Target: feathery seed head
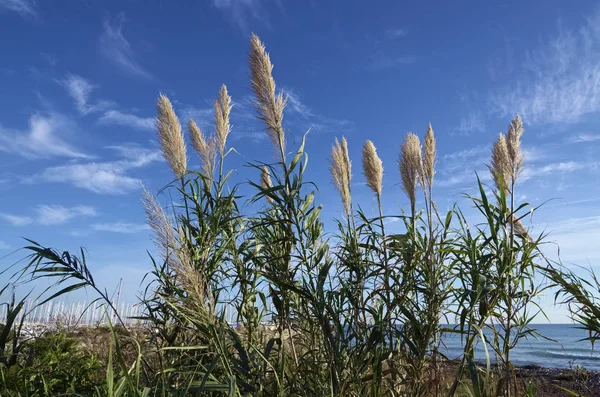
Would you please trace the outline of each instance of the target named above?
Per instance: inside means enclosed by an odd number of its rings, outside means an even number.
[[[153,195],[144,188],[143,191],[143,199],[146,216],[146,222],[153,232],[153,241],[163,257],[172,269],[180,266],[179,258],[176,254],[177,248],[177,242],[175,236],[173,225],[161,206],[156,200]]]
[[[418,136],[412,133],[408,133],[403,144],[402,145],[399,160],[399,168],[402,181],[403,189],[410,201],[412,207],[414,207],[416,200],[416,193],[417,183],[420,182],[423,174],[422,169],[421,145]]]
[[[214,106],[215,120],[216,134],[217,148],[221,156],[223,156],[225,150],[227,137],[231,130],[229,115],[232,108],[231,102],[231,98],[228,94],[226,86],[222,85],[220,90],[218,99],[215,101]]]
[[[436,154],[436,143],[433,129],[430,123],[425,138],[424,148],[423,169],[423,182],[429,189],[433,185],[433,181],[435,172]]]
[[[504,189],[508,191],[511,175],[511,162],[508,150],[506,139],[503,133],[500,133],[498,138],[494,144],[492,149],[491,170],[492,176],[498,189]]]
[[[341,145],[344,163],[346,174],[346,179],[348,182],[348,189],[350,189],[350,182],[352,177],[351,170],[351,161],[349,157],[348,146],[347,141],[345,137],[342,137]]]
[[[251,49],[249,57],[249,63],[252,79],[251,84],[256,98],[255,107],[258,112],[258,118],[264,122],[266,126],[268,136],[275,146],[279,157],[284,156],[285,150],[285,137],[282,124],[284,107],[287,99],[280,93],[276,95],[276,85],[272,75],[273,65],[263,43],[260,40],[257,35],[252,34],[251,41]]]
[[[380,196],[382,191],[382,183],[383,171],[382,160],[378,157],[376,148],[372,142],[373,141],[367,140],[363,147],[363,157],[362,161],[363,167],[363,173],[367,181],[367,184],[373,192]]]
[[[507,148],[510,159],[512,183],[515,183],[517,178],[521,171],[523,166],[524,158],[521,148],[521,137],[524,131],[522,121],[518,113],[509,125],[506,138],[507,144]]]
[[[211,140],[207,141],[206,137],[194,121],[191,118],[188,122],[188,127],[193,147],[201,160],[203,172],[207,177],[212,177],[214,166],[215,149],[211,145]]]
[[[272,187],[272,181],[271,179],[269,170],[267,166],[263,165],[261,169],[261,185],[264,190],[266,190]],[[272,199],[268,196],[266,196],[268,202],[272,202]]]
[[[165,95],[161,94],[157,102],[157,111],[158,115],[157,120],[158,133],[162,148],[164,158],[166,159],[175,175],[180,178],[185,174],[187,167],[186,147],[184,137],[179,120],[173,109],[170,101]]]
[[[344,137],[341,144],[336,138],[332,148],[330,169],[335,185],[341,196],[345,211],[348,216],[350,214],[351,200],[350,186],[351,174],[351,166],[348,153],[347,141]]]

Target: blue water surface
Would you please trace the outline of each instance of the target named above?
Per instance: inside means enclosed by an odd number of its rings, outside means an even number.
[[[557,342],[540,338],[536,339],[532,337],[521,339],[519,343],[511,353],[514,365],[537,365],[552,368],[568,368],[578,366],[582,366],[590,370],[600,371],[600,341],[597,342],[593,350],[590,341],[581,341],[589,336],[588,332],[580,329],[576,325],[568,324],[542,324],[531,326],[545,336]],[[443,337],[445,348],[442,346],[442,352],[450,358],[461,358],[463,349],[460,336],[451,334]],[[480,343],[476,348],[476,360],[485,360],[485,351]],[[495,361],[493,351],[488,349],[493,364]]]

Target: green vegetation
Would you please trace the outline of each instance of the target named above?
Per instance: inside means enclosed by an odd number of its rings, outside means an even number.
[[[477,179],[477,195],[467,197],[478,213],[479,224],[471,225],[457,206],[441,215],[434,200],[436,147],[433,129],[429,126],[422,146],[417,135],[407,134],[398,161],[402,188],[410,203],[409,212],[394,216],[382,213],[382,163],[372,142],[364,143],[362,171],[377,203],[379,216],[371,217],[352,201],[352,172],[347,139],[336,140],[332,150],[331,173],[342,200],[345,216],[337,221],[336,235],[330,238],[324,232],[314,186],[304,179],[308,161],[304,136],[298,148],[288,148],[283,120],[286,98],[277,92],[270,59],[258,37],[251,37],[250,68],[257,115],[263,121],[275,153],[274,163],[250,163],[258,182],[247,182],[256,192],[250,197],[241,196],[237,185],[230,186],[226,160],[232,149],[227,146],[231,100],[224,85],[215,104],[215,134],[206,136],[191,119],[188,125],[191,142],[202,162],[202,172],[188,169],[185,139],[179,121],[167,97],[158,100],[158,131],[165,157],[175,177],[161,192],[171,200],[165,207],[149,191],[144,193],[148,223],[153,230],[160,258],[153,259],[152,281],[141,301],[147,330],[128,329],[115,311],[107,293],[100,290],[89,271],[83,250],[78,257],[30,242],[28,260],[10,282],[52,277],[60,281],[37,300],[41,303],[80,288],[93,288],[119,323],[105,332],[102,352],[81,346],[82,339],[60,331],[28,342],[21,336],[23,301],[12,300],[0,337],[0,394],[10,396],[74,395],[113,396],[219,395],[236,396],[502,396],[535,395],[535,386],[516,378],[510,355],[521,339],[539,336],[529,325],[540,310],[536,299],[550,283],[558,284],[567,300],[584,308],[576,318],[597,333],[599,306],[576,277],[547,262],[540,249],[544,236],[532,237],[521,222],[529,205],[515,202],[517,180],[524,164],[521,149],[522,122],[517,115],[511,122],[506,135],[501,134],[494,146],[490,169],[495,184],[491,190]],[[459,333],[465,342],[463,359],[455,366],[446,366],[440,347],[443,333]],[[474,348],[483,338],[489,348],[486,366],[475,363]],[[225,322],[224,305],[236,307],[238,327]],[[403,233],[393,234],[386,225],[396,219],[404,225]],[[224,291],[235,297],[227,302]],[[265,311],[272,304],[272,318]],[[456,321],[457,327],[444,326]]]

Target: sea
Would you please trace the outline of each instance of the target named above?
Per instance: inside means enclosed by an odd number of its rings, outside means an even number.
[[[573,368],[580,366],[592,371],[600,371],[600,340],[596,342],[593,349],[591,342],[583,339],[589,337],[589,333],[571,324],[540,324],[531,326],[548,339],[529,337],[525,339],[521,339],[511,353],[511,361],[516,365],[535,365],[550,368]],[[444,345],[441,350],[449,359],[462,358],[463,347],[460,336],[456,334],[448,334],[443,337]],[[476,347],[475,356],[476,360],[485,361],[485,350],[482,343]],[[489,351],[491,362],[496,362],[490,347]]]

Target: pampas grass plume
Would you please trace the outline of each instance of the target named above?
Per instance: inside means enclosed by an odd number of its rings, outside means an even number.
[[[190,119],[188,122],[188,127],[193,147],[201,161],[203,171],[206,176],[212,177],[214,166],[215,150],[213,140],[210,139],[207,141],[206,137],[194,121]]]
[[[492,157],[491,174],[498,189],[504,189],[508,192],[509,185],[511,178],[511,162],[506,140],[505,135],[501,132],[493,146],[492,153]]]
[[[273,65],[263,43],[260,40],[257,35],[252,34],[251,41],[251,49],[249,57],[249,63],[251,74],[251,84],[256,98],[255,107],[259,113],[258,118],[264,122],[266,126],[268,136],[275,147],[283,162],[285,153],[285,138],[282,124],[283,118],[283,113],[286,102],[286,100],[281,93],[276,94],[276,85],[272,75]]]
[[[383,170],[382,161],[377,154],[376,148],[372,141],[367,140],[363,147],[363,157],[362,161],[363,167],[363,173],[367,181],[367,184],[373,192],[380,196],[382,191],[382,186]]]
[[[342,138],[341,144],[336,138],[335,142],[332,148],[330,169],[335,185],[341,196],[345,211],[347,215],[350,214],[351,208],[351,195],[350,191],[351,171],[351,164],[348,153],[348,148],[346,139]]]
[[[214,102],[215,124],[215,131],[217,148],[222,157],[225,151],[227,137],[231,130],[229,115],[232,107],[231,102],[231,98],[228,94],[226,86],[222,85],[220,90],[218,99]]]
[[[436,143],[433,129],[430,123],[425,138],[424,148],[423,167],[423,179],[424,189],[432,187],[435,173],[436,151]]]
[[[161,94],[157,102],[157,111],[158,115],[157,120],[158,133],[162,148],[164,158],[166,159],[176,177],[181,178],[185,174],[187,167],[186,147],[184,137],[179,120],[173,109],[170,101],[165,95]]]
[[[412,133],[408,133],[403,144],[402,145],[399,160],[399,168],[401,176],[403,190],[409,199],[412,208],[414,208],[416,201],[416,193],[417,183],[420,182],[423,174],[422,169],[421,145],[418,136]]]

